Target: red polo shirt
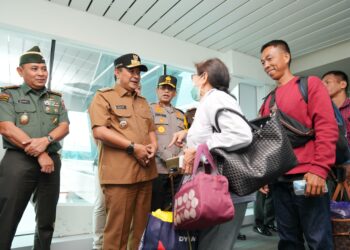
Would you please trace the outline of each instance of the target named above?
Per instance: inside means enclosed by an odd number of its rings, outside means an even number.
[[[286,84],[278,87],[276,91],[276,103],[279,109],[300,122],[309,128],[313,127],[315,131],[315,140],[311,140],[304,145],[294,149],[299,164],[286,174],[299,174],[309,172],[317,175],[323,178],[326,178],[331,167],[335,161],[335,156],[336,142],[338,138],[338,129],[330,98],[326,89],[319,78],[311,76],[308,79],[308,103],[305,102],[298,88],[297,77],[295,77]],[[269,114],[269,102],[271,97],[268,97],[266,102],[261,108],[260,113],[264,116]]]

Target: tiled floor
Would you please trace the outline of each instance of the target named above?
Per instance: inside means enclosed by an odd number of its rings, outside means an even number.
[[[273,236],[264,236],[257,233],[252,230],[253,226],[249,225],[250,226],[245,226],[241,228],[241,233],[246,235],[247,239],[245,240],[237,240],[234,247],[235,250],[276,250],[277,248],[278,241],[278,237],[277,233],[273,233]]]

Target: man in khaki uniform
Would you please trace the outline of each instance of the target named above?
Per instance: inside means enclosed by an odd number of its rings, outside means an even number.
[[[45,86],[48,74],[44,58],[40,52],[39,47],[35,46],[20,57],[20,63],[17,71],[24,81],[22,85],[1,88],[0,97],[0,133],[3,137],[3,145],[7,150],[0,164],[0,250],[9,250],[19,222],[32,194],[36,213],[36,226],[33,249],[50,250],[56,214],[56,206],[59,198],[61,161],[58,151],[61,147],[59,141],[69,133],[69,122],[66,109],[60,93],[48,90]]]
[[[133,232],[132,239],[132,249],[137,249],[139,243],[147,222],[147,215],[150,210],[151,199],[152,181],[157,175],[154,157],[157,148],[155,128],[148,103],[144,98],[136,94],[135,90],[138,86],[141,78],[140,71],[147,71],[147,67],[141,63],[140,57],[135,54],[127,54],[115,59],[115,75],[117,79],[115,87],[102,89],[97,92],[90,106],[89,111],[94,138],[102,143],[99,158],[99,178],[105,196],[107,219],[103,237],[103,250],[112,250],[127,249],[128,237],[132,223]]]
[[[93,214],[92,218],[93,230],[93,246],[92,250],[102,250],[103,240],[103,233],[106,221],[106,215],[105,198],[101,188],[99,177],[97,172],[96,174],[95,179],[95,198]],[[141,84],[139,84],[135,91],[137,95],[141,95]]]
[[[153,181],[151,210],[154,211],[159,208],[164,209],[168,208],[172,201],[171,190],[171,185],[169,175],[169,170],[166,166],[165,161],[170,158],[178,156],[182,149],[178,147],[168,147],[174,133],[187,128],[187,122],[184,113],[180,110],[172,106],[171,102],[176,95],[176,91],[177,79],[170,75],[162,75],[159,79],[157,89],[157,94],[159,102],[151,104],[151,108],[157,130],[156,130],[158,145],[158,149],[156,155],[157,170],[159,175],[158,178]],[[180,176],[175,176],[175,183],[179,183]]]

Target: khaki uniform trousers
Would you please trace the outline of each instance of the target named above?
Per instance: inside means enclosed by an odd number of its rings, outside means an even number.
[[[128,240],[131,227],[133,230],[131,238],[131,242],[129,242],[130,248],[133,250],[138,248],[142,235],[147,224],[148,213],[150,212],[152,189],[152,181],[143,182],[132,184],[108,184],[102,185],[103,191],[105,196],[105,200],[107,216],[106,225],[104,231],[103,250],[127,250]]]

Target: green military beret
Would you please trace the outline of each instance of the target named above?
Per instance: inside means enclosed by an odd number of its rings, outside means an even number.
[[[29,50],[21,55],[20,60],[20,61],[19,65],[22,66],[23,64],[32,63],[46,63],[44,58],[42,54],[41,53],[40,48],[37,46],[35,46]]]

